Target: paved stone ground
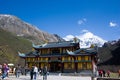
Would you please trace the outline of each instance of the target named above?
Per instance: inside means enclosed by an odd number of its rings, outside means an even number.
[[[47,80],[91,80],[91,77],[89,76],[85,76],[87,77],[83,76],[65,76],[53,75],[49,75],[47,78]],[[18,78],[17,78],[14,76],[10,76],[7,78],[3,80],[30,80],[30,76],[28,75],[26,76],[22,75]],[[39,76],[38,75],[37,80],[44,80],[42,78],[44,77],[41,76]]]

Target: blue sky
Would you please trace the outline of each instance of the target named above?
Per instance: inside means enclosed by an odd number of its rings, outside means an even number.
[[[57,34],[62,37],[64,37],[68,35],[74,35],[74,36],[82,34],[81,31],[86,30],[106,40],[113,40],[120,39],[120,0],[0,0],[0,14],[9,14],[14,15],[18,17],[24,21],[34,25],[38,27],[39,29],[47,32],[53,34]]]

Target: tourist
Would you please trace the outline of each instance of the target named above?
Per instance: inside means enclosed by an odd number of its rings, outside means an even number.
[[[99,70],[99,75],[101,78],[103,74],[103,70]]]
[[[4,63],[2,67],[2,74],[1,78],[3,79],[8,76],[8,71],[9,69],[6,63]]]
[[[21,73],[21,65],[20,67],[19,63],[15,69],[15,74],[17,78],[19,78]]]
[[[108,69],[107,73],[107,77],[110,77],[110,71]]]
[[[106,73],[104,69],[103,71],[103,76],[104,78]]]
[[[43,80],[47,80],[47,66],[44,66],[43,69]]]
[[[40,76],[41,74],[42,76],[42,71],[40,67],[38,70]]]
[[[33,73],[34,77],[34,80],[36,80],[38,72],[38,70],[37,66],[34,66],[34,71],[33,69],[34,75]]]
[[[25,72],[25,76],[27,76],[28,70],[29,72],[28,66],[25,66],[24,68]]]
[[[34,68],[34,66],[32,66],[30,70],[30,76],[31,80],[33,80]]]

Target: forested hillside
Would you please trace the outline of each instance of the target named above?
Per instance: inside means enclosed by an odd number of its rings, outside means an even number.
[[[18,51],[25,52],[27,52],[31,50],[32,48],[32,43],[29,41],[21,37],[18,37],[11,33],[3,30],[1,28],[0,31],[0,63],[6,62],[7,63],[23,63],[24,62],[22,58],[21,60],[18,56]]]

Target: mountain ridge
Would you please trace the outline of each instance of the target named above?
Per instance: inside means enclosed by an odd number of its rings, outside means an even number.
[[[117,72],[119,70],[120,66],[120,57],[119,59],[120,53],[120,39],[118,40],[116,40],[105,42],[103,46],[98,48],[98,54],[99,58],[98,67],[100,69],[109,70],[115,72]]]
[[[13,33],[17,35],[18,36],[20,36],[30,40],[32,42],[36,44],[39,44],[47,42],[53,42],[64,41],[68,39],[62,38],[56,34],[51,34],[46,32],[39,29],[35,26],[33,26],[33,25],[23,21],[17,17],[13,15],[9,15],[3,14],[1,15],[0,16],[0,27],[3,29]],[[102,46],[106,41],[90,32],[86,30],[82,30],[85,32],[81,35],[77,36],[75,36],[76,37],[78,38],[80,42],[80,46],[81,48],[84,47],[82,48],[90,47],[91,44],[97,44],[98,46]],[[71,39],[68,40],[70,40],[74,39],[74,35]]]
[[[32,25],[28,23],[23,21],[17,17],[12,15],[9,15],[3,14],[1,15],[0,16],[0,27],[3,29],[13,33],[17,35],[17,36],[21,36],[26,38],[35,43],[44,43],[46,41],[51,42],[55,42],[59,41],[54,35],[46,32],[39,29],[35,26]]]

